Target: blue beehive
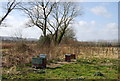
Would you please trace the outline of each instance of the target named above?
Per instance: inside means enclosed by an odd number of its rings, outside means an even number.
[[[42,58],[32,58],[32,64],[42,64]]]
[[[46,68],[46,56],[48,55],[44,54],[40,54],[39,57],[36,57],[32,58],[32,64],[34,68]]]

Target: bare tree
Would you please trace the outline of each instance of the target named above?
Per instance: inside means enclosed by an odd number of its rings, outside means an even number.
[[[54,31],[53,37],[55,44],[59,44],[62,40],[62,39],[64,36],[67,30],[70,26],[71,23],[72,25],[72,21],[79,15],[81,15],[81,9],[78,9],[76,3],[68,2],[64,2],[62,3],[57,3],[57,4],[54,9],[52,15],[54,23],[53,21],[51,24],[51,21],[48,22],[50,26]]]
[[[67,27],[66,32],[63,37],[63,39],[65,39],[70,40],[68,39],[72,40],[76,40],[75,35],[75,30],[74,32],[73,28],[68,28]]]
[[[82,15],[79,13],[81,10],[77,8],[76,4],[71,2],[51,2],[47,1],[45,2],[29,2],[25,4],[22,5],[21,8],[27,15],[29,19],[30,17],[30,23],[31,21],[32,25],[34,25],[38,27],[42,30],[43,34],[43,37],[46,37],[47,35],[47,31],[51,34],[49,35],[53,40],[55,44],[61,44],[59,43],[63,40],[62,39],[66,32],[66,31],[68,27],[69,29],[70,25],[75,18],[79,15]]]
[[[56,3],[54,2],[55,3],[47,1],[45,2],[30,2],[26,3],[22,5],[21,4],[21,8],[25,13],[28,17],[29,19],[30,17],[30,21],[32,24],[30,25],[34,25],[38,27],[42,30],[43,34],[43,36],[46,36],[48,34],[46,32],[48,28],[47,27],[47,23],[49,16],[51,13]],[[24,5],[26,4],[26,6]]]
[[[15,0],[10,0],[12,1],[8,1],[5,7],[6,7],[6,10],[5,15],[3,15],[0,19],[0,26],[2,23],[9,14],[15,9],[18,4],[20,4],[20,2],[18,2]]]

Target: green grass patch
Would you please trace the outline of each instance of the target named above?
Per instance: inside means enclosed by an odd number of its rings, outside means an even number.
[[[10,49],[0,49],[1,53],[3,51],[8,51]]]
[[[118,60],[116,59],[111,59],[103,58],[104,59],[93,58],[89,59],[91,58],[87,59],[79,59],[74,63],[69,64],[65,64],[59,67],[54,68],[42,69],[35,70],[29,67],[32,65],[25,65],[30,68],[23,68],[17,67],[17,71],[20,71],[21,73],[17,75],[3,75],[3,79],[117,79],[118,75],[118,65],[117,67]]]

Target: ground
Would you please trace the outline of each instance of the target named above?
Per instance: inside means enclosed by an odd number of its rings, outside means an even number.
[[[28,49],[23,50],[25,46],[26,45],[22,44],[24,46],[22,47],[21,46],[22,45],[9,44],[9,42],[7,46],[6,42],[3,46],[5,48],[0,49],[0,52],[2,52],[2,67],[3,65],[2,76],[3,80],[16,79],[29,79],[27,80],[34,79],[62,79],[81,80],[90,80],[95,79],[93,80],[99,79],[103,79],[107,80],[118,79],[118,61],[119,63],[118,54],[118,47],[104,47],[98,46],[100,47],[86,46],[81,46],[75,45],[73,46],[63,45],[55,47],[47,48],[49,50],[46,50],[46,48],[41,49],[36,46],[36,44],[27,44],[26,48]],[[38,56],[40,54],[45,54],[43,53],[48,54],[47,63],[48,61],[46,69],[36,69],[32,68],[31,58]],[[76,54],[76,58],[78,59],[73,59],[72,62],[65,62],[64,55],[69,53],[72,54]],[[18,53],[18,48],[16,48],[20,46],[20,48]],[[21,51],[21,47],[23,49]]]
[[[17,66],[15,71],[11,71],[13,72],[7,74],[3,74],[3,79],[117,79],[118,77],[118,68],[117,63],[118,65],[118,60],[114,59],[109,59],[105,58],[101,59],[95,58],[88,58],[86,59],[77,59],[76,61],[72,62],[63,62],[65,61],[57,62],[57,61],[54,63],[49,64],[46,69],[35,69],[31,68],[31,65],[26,65],[25,67],[21,66]]]

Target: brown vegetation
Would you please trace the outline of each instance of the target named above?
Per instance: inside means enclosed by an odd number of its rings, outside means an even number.
[[[39,49],[37,43],[32,43],[34,44],[29,43],[22,42],[18,43],[11,43],[7,44],[3,43],[3,46],[7,45],[12,47],[8,49],[10,50],[6,52],[1,53],[3,54],[2,61],[3,67],[10,67],[14,65],[22,65],[27,64],[31,62],[32,57],[35,57],[39,55],[40,54],[48,54],[48,60],[51,59],[64,59],[64,54],[68,54],[68,53],[72,54],[76,54],[77,58],[86,58],[91,57],[108,58],[118,58],[118,47],[108,47],[92,46],[79,46],[78,42],[76,45],[76,43],[70,44],[62,44],[58,46],[43,47],[39,47]]]
[[[2,43],[2,49],[7,49],[11,48],[15,46],[15,43]]]

